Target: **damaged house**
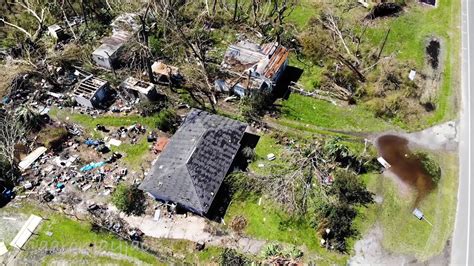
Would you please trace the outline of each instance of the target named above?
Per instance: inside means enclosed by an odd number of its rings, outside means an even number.
[[[149,193],[158,200],[177,204],[185,209],[204,216],[209,210],[222,183],[241,147],[241,143],[247,128],[246,124],[227,118],[196,109],[192,109],[177,132],[171,138],[153,165],[148,175],[138,188]]]
[[[136,97],[141,97],[139,98],[151,101],[155,101],[160,100],[163,96],[163,94],[159,93],[155,85],[149,82],[144,82],[146,81],[139,80],[133,77],[129,77],[121,83],[120,87],[125,90],[126,90],[131,93]]]
[[[241,41],[236,44],[230,46],[225,53],[223,61],[221,65],[221,70],[231,75],[227,80],[217,80],[215,84],[217,91],[230,92],[239,96],[251,95],[255,91],[267,91],[271,92],[274,88],[288,64],[288,60],[289,50],[275,42],[259,45],[246,41]]]
[[[92,58],[96,65],[108,69],[113,69],[115,63],[119,53],[126,44],[133,36],[139,30],[140,26],[137,19],[138,15],[131,13],[120,14],[111,24],[112,30],[112,35],[108,37],[103,38],[101,41],[102,44],[92,53]]]
[[[79,82],[72,91],[72,95],[78,104],[90,108],[96,108],[101,109],[106,108],[115,97],[115,93],[110,87],[109,83],[102,79],[95,77],[94,75],[83,72],[77,70],[75,73],[79,78]]]

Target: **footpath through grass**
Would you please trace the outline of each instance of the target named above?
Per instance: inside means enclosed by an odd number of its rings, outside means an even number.
[[[356,106],[342,107],[336,106],[328,102],[296,94],[291,94],[288,100],[282,101],[282,117],[287,119],[292,120],[326,129],[332,129],[345,131],[364,132],[380,132],[395,128],[395,127],[382,119],[374,117],[373,113],[361,106]]]

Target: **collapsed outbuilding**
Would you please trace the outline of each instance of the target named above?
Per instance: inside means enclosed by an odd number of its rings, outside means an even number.
[[[152,101],[156,101],[163,97],[164,96],[160,93],[159,93],[155,85],[149,82],[144,82],[146,81],[139,80],[133,77],[129,77],[121,83],[120,87],[125,90],[126,90],[131,93],[134,94],[135,97],[139,97],[146,100]]]
[[[72,95],[77,103],[85,107],[90,108],[95,108],[102,109],[107,107],[109,103],[113,100],[114,96],[114,91],[110,87],[109,83],[102,79],[95,77],[94,75],[83,72],[77,70],[75,73],[79,78],[79,82],[73,90]]]
[[[108,37],[103,38],[101,41],[102,44],[92,53],[92,58],[95,63],[99,66],[108,69],[113,69],[115,65],[119,53],[128,41],[132,38],[135,33],[139,30],[140,26],[137,19],[138,15],[133,13],[127,13],[119,15],[111,24],[112,30],[112,35]]]
[[[229,46],[225,54],[224,59],[221,65],[221,70],[229,74],[231,77],[225,80],[217,80],[214,85],[218,91],[229,92],[241,96],[251,95],[254,91],[272,91],[288,65],[288,60],[289,50],[275,42],[260,45],[247,41],[241,41],[233,45]]]

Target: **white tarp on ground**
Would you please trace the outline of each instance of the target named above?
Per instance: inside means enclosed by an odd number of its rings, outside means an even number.
[[[39,147],[24,158],[19,164],[19,168],[23,171],[30,167],[38,158],[46,152],[47,148],[45,147]]]
[[[42,220],[42,218],[38,216],[34,215],[30,215],[30,216],[10,244],[10,245],[19,249],[21,249],[28,240],[34,231],[38,226]]]

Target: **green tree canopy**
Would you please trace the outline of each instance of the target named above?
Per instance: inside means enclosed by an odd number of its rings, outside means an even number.
[[[144,193],[135,185],[128,186],[124,184],[120,184],[116,189],[112,195],[112,203],[121,211],[128,215],[140,215],[144,213],[146,208],[146,201]]]
[[[356,174],[351,171],[340,169],[336,171],[334,183],[332,185],[329,190],[329,194],[335,195],[339,200],[340,202],[351,205],[355,204],[366,205],[373,202],[373,193],[369,192],[361,181]]]

